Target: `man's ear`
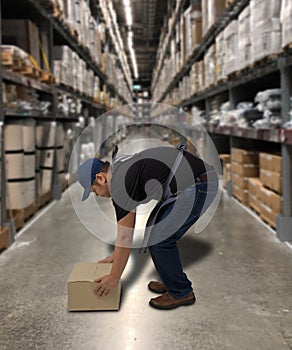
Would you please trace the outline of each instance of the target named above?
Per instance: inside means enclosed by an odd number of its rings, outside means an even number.
[[[107,182],[107,179],[105,174],[103,173],[97,173],[96,175],[96,179],[97,183],[101,185]]]

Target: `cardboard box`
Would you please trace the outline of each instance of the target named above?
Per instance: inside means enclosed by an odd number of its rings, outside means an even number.
[[[234,162],[232,162],[232,173],[236,174],[243,177],[257,177],[258,175],[259,169],[258,171],[258,166],[254,164],[241,164]]]
[[[232,184],[232,192],[235,197],[241,201],[244,205],[248,205],[249,201],[248,192],[248,190],[242,189],[237,186]]]
[[[10,244],[9,237],[9,231],[7,227],[1,227],[0,230],[0,252],[2,249],[6,249],[8,248]]]
[[[266,222],[271,226],[274,228],[276,228],[276,222],[278,214],[273,211],[273,210],[262,203],[261,202],[260,209],[260,216],[262,220]]]
[[[220,158],[223,163],[231,163],[231,158],[230,154],[220,154]]]
[[[231,180],[231,164],[229,163],[224,163],[223,168],[223,187],[226,188],[227,184],[227,182]]]
[[[76,263],[67,282],[68,300],[68,311],[86,311],[109,310],[119,310],[120,303],[121,285],[120,283],[112,292],[111,294],[105,297],[99,298],[94,295],[93,291],[95,284],[94,280],[110,273],[112,264],[84,263]]]
[[[258,152],[254,151],[250,151],[242,149],[232,148],[231,157],[232,161],[242,164],[258,164],[259,158]]]
[[[265,170],[271,171],[276,173],[281,174],[282,172],[282,157],[280,156],[267,153],[260,153],[259,156],[260,169]]]
[[[248,189],[248,177],[243,177],[233,173],[231,178],[232,180],[232,184],[233,184],[241,189]]]
[[[13,45],[19,47],[32,56],[37,63],[39,67],[41,67],[41,63],[39,41],[39,32],[37,26],[29,20],[17,19],[2,19],[2,44]]]
[[[280,174],[266,170],[261,169],[260,172],[260,179],[263,185],[264,186],[280,194],[282,194],[282,178]]]
[[[248,191],[249,207],[259,214],[260,214],[261,207],[260,202],[256,196],[249,192]]]
[[[261,202],[265,205],[273,210],[274,212],[279,214],[282,213],[282,197],[274,192],[267,189],[263,187],[261,187]]]
[[[259,178],[248,178],[248,189],[249,193],[250,193],[256,197],[259,201],[261,201],[261,197],[262,191],[261,193],[262,184]]]

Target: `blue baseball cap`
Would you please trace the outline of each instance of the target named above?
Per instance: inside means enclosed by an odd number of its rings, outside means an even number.
[[[97,158],[92,158],[87,160],[79,166],[78,172],[77,174],[78,180],[81,185],[84,189],[84,192],[82,197],[82,201],[85,201],[89,196],[91,191],[91,187],[96,177],[96,174],[100,173],[101,170],[105,163],[99,159]]]

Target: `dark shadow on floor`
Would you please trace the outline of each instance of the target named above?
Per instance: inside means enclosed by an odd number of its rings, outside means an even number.
[[[210,255],[213,249],[212,245],[205,241],[194,236],[190,233],[181,239],[178,243],[178,245],[184,269],[205,258]],[[139,277],[148,263],[153,266],[153,270],[149,276],[149,280],[153,278],[157,279],[158,277],[150,256],[148,249],[146,254],[138,254],[138,249],[132,249],[131,255],[132,263],[133,268],[127,276],[126,278],[123,278],[123,286],[128,289]],[[112,254],[113,247],[110,245],[108,245],[108,254]]]
[[[181,239],[178,243],[181,259],[184,268],[186,268],[205,258],[210,255],[214,247],[209,243],[197,237],[195,237],[190,233]],[[153,271],[149,275],[149,280],[154,278],[157,279],[157,274],[155,269],[153,266]]]

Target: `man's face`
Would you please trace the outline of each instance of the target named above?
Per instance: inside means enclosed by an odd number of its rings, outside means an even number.
[[[96,178],[92,186],[91,187],[91,192],[93,192],[98,196],[108,198],[112,197],[111,196],[107,180],[106,174],[102,173],[96,175]]]

